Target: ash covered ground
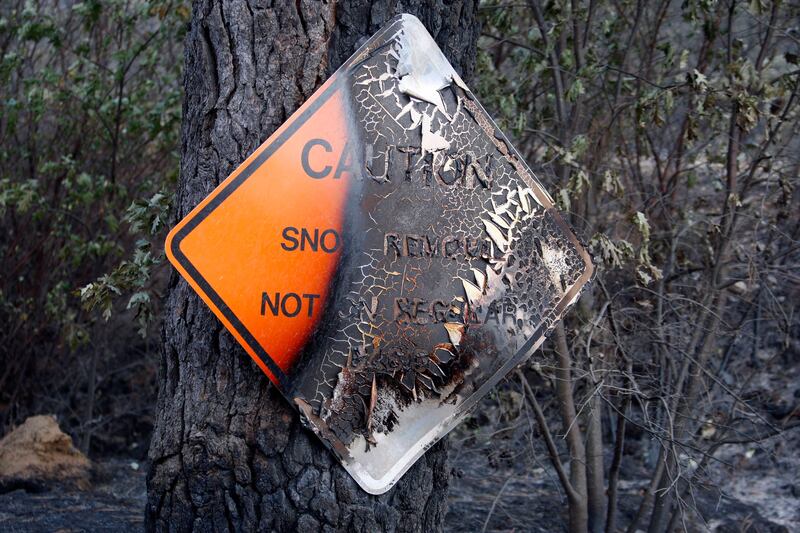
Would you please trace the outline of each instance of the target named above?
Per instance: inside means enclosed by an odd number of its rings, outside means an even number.
[[[444,529],[453,532],[493,531],[541,532],[566,531],[566,501],[540,441],[530,439],[532,422],[522,410],[516,418],[506,418],[508,392],[514,391],[511,383],[505,383],[479,407],[474,416],[459,427],[450,437],[450,463],[453,470],[449,494],[449,507]],[[790,532],[800,530],[800,485],[797,475],[800,470],[800,431],[795,429],[758,445],[731,445],[719,450],[718,461],[709,468],[709,475],[720,487],[696,490],[692,504],[700,511],[686,516],[685,526],[688,531],[753,532]],[[0,494],[0,531],[21,532],[142,531],[146,498],[146,465],[129,458],[114,458],[95,462],[91,488],[87,491],[40,486],[18,488]],[[648,481],[648,465],[639,459],[647,456],[648,439],[631,437],[632,454],[623,465],[620,486],[620,519],[623,526],[629,520]],[[788,369],[776,360],[768,384],[797,399],[800,394],[800,354],[795,354],[794,366]]]
[[[450,461],[453,472],[445,530],[456,532],[481,531],[567,531],[567,501],[537,430],[535,419],[526,413],[517,383],[506,380],[479,405],[475,412],[451,434]],[[800,411],[800,343],[795,339],[789,349],[782,351],[766,349],[758,355],[764,370],[750,388],[760,394],[759,407],[769,414],[771,423],[786,428],[784,433],[758,443],[723,445],[716,453],[706,469],[697,476],[698,481],[686,501],[688,510],[678,531],[761,532],[800,532],[800,427],[796,424]],[[658,449],[648,434],[632,432],[626,436],[625,454],[621,466],[618,522],[623,531],[636,512],[643,492],[648,485]],[[647,528],[648,511],[638,528],[644,532]],[[605,468],[611,464],[610,450],[606,449]],[[562,460],[567,458],[563,449]]]

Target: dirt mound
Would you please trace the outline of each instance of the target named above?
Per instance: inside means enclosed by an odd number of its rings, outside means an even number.
[[[17,485],[24,487],[29,485],[66,484],[82,489],[89,488],[91,462],[74,447],[71,438],[60,429],[56,420],[51,414],[29,417],[24,423],[0,440],[0,487]]]

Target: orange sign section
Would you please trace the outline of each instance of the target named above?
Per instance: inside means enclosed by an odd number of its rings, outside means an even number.
[[[331,282],[335,276],[343,242],[344,219],[351,176],[347,154],[348,118],[343,94],[333,79],[291,118],[170,232],[166,244],[166,252],[169,259],[274,383],[285,389],[292,368],[323,313]]]

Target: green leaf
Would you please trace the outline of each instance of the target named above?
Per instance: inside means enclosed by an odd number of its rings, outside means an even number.
[[[580,96],[586,93],[583,83],[580,78],[576,78],[566,93],[566,97],[567,101],[572,102],[576,102]]]

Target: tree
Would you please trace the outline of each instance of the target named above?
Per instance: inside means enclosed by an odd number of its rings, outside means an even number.
[[[156,425],[151,445],[146,524],[150,530],[271,530],[426,531],[441,528],[448,477],[445,444],[436,445],[389,493],[375,498],[362,491],[313,435],[301,427],[296,414],[186,283],[174,273],[168,287],[163,334],[162,370]],[[175,203],[176,219],[183,217],[300,106],[361,43],[394,15],[406,11],[421,19],[462,76],[472,74],[478,30],[476,2],[465,0],[445,3],[354,0],[337,4],[312,1],[278,2],[271,8],[253,0],[195,1],[186,41],[181,173]]]

